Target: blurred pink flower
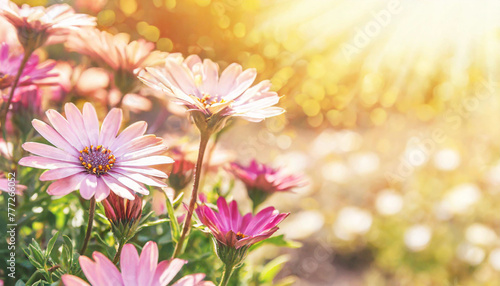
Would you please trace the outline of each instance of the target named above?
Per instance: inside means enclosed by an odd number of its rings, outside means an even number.
[[[89,56],[94,59],[103,62],[112,69],[116,71],[120,70],[127,71],[132,73],[136,68],[159,64],[170,55],[166,52],[154,51],[155,44],[141,39],[130,42],[130,35],[123,33],[113,35],[108,32],[99,30],[94,28],[82,29],[79,33],[73,34],[65,45],[71,50]]]
[[[0,194],[1,192],[1,191],[8,192],[10,191],[9,187],[9,183],[10,181],[4,177],[4,175],[0,173]],[[23,191],[27,189],[27,187],[19,184],[19,181],[15,181],[15,185],[16,189],[15,193],[19,195],[22,195]]]
[[[249,191],[252,189],[256,189],[270,193],[281,192],[285,192],[289,191],[293,188],[303,186],[305,182],[302,176],[294,175],[285,175],[282,170],[278,168],[273,168],[264,164],[259,164],[256,160],[252,160],[249,166],[246,167],[237,163],[231,163],[228,169],[232,174],[244,183]]]
[[[170,157],[160,155],[167,149],[162,139],[152,135],[144,135],[147,127],[147,122],[137,122],[131,125],[118,135],[122,120],[122,110],[115,108],[109,112],[103,122],[99,133],[99,122],[95,108],[89,103],[85,103],[82,114],[74,104],[66,103],[65,110],[67,119],[55,110],[49,110],[45,113],[53,127],[39,120],[33,120],[33,126],[44,138],[56,147],[29,141],[23,145],[24,150],[39,156],[30,156],[20,159],[19,164],[25,166],[44,169],[49,169],[40,176],[40,180],[45,181],[57,180],[48,187],[47,192],[52,195],[65,195],[79,188],[81,197],[88,200],[95,195],[96,200],[100,201],[106,198],[111,190],[117,195],[133,201],[135,192],[146,195],[150,192],[142,185],[144,184],[161,187],[166,186],[163,182],[153,177],[166,178],[166,174],[149,166],[161,164],[168,164],[174,162]]]
[[[39,59],[37,55],[32,55],[28,61],[22,73],[17,87],[19,87],[37,84],[41,84],[41,80],[57,76],[57,73],[50,73],[56,64],[54,61],[46,61],[42,63],[39,63]],[[2,43],[0,46],[0,90],[4,90],[10,88],[18,72],[23,58],[22,54],[18,55],[14,54],[6,43]],[[53,84],[54,82],[45,82],[42,84]]]
[[[191,182],[194,173],[195,165],[192,161],[188,159],[185,153],[179,148],[172,148],[170,153],[172,157],[175,161],[172,165],[172,169],[169,175],[169,185],[177,192],[181,191]]]
[[[218,242],[228,247],[237,249],[251,245],[268,238],[278,230],[277,225],[287,217],[290,213],[281,213],[273,207],[269,207],[264,209],[254,216],[250,212],[243,216],[239,213],[238,207],[236,201],[232,201],[229,206],[222,196],[217,200],[218,212],[214,212],[211,208],[205,205],[199,206],[196,210],[197,215],[203,224],[207,227]]]
[[[1,17],[0,18],[0,43],[5,43],[11,47],[16,49],[17,50],[21,49],[21,46],[17,38],[16,31],[16,29],[11,25],[9,23],[5,18]],[[1,0],[0,3],[2,3]]]
[[[58,4],[52,5],[46,8],[41,6],[31,7],[26,4],[19,7],[14,3],[8,0],[0,0],[0,16],[2,16],[14,26],[17,30],[19,42],[26,48],[29,47],[32,51],[41,46],[47,41],[53,44],[63,42],[70,31],[75,30],[85,26],[96,26],[96,18],[85,14],[76,14],[73,8],[67,4]]]
[[[285,175],[281,169],[275,169],[264,164],[259,164],[256,160],[252,160],[249,166],[245,167],[237,163],[231,163],[228,169],[235,177],[239,179],[245,184],[248,195],[252,201],[254,210],[272,194],[278,192],[287,192],[296,187],[304,186],[305,182],[302,176],[294,175]]]
[[[272,106],[278,103],[279,97],[276,92],[270,91],[271,83],[265,80],[252,87],[257,74],[255,69],[248,69],[243,71],[240,65],[233,63],[226,68],[219,77],[219,66],[207,58],[202,62],[198,56],[192,54],[183,61],[180,57],[167,59],[164,67],[148,67],[139,71],[138,76],[145,84],[155,89],[163,91],[177,103],[186,106],[190,112],[200,113],[205,119],[214,118],[222,119],[232,116],[238,116],[250,121],[256,122],[274,116],[284,113],[284,109]]]
[[[170,284],[175,277],[187,261],[179,259],[167,260],[158,263],[158,248],[155,242],[149,241],[143,248],[140,257],[134,245],[130,244],[126,244],[123,249],[120,261],[121,272],[107,257],[97,251],[93,253],[93,260],[85,256],[80,256],[79,261],[83,272],[92,286],[107,286],[111,285],[116,286],[134,285],[147,286],[164,286],[168,285],[177,286],[210,286],[215,284],[208,281],[203,281],[205,274],[199,273],[186,276],[174,283]],[[82,286],[90,284],[75,276],[66,274],[62,276],[63,284],[67,286]]]
[[[85,0],[76,0],[75,2],[75,6],[78,8],[83,9],[87,9],[95,13],[99,13],[106,4],[109,1],[105,0],[95,0],[91,1]]]

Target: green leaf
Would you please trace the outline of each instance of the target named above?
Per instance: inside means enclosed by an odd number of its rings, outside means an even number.
[[[175,217],[173,205],[168,198],[166,199],[167,209],[168,215],[170,219],[170,224],[171,228],[172,236],[173,241],[178,242],[178,240],[180,236],[180,228],[176,217]]]
[[[251,246],[249,251],[252,251],[260,247],[265,244],[271,244],[277,246],[291,248],[299,248],[303,245],[299,242],[289,240],[285,240],[284,235],[278,235],[280,236],[275,236],[262,241],[255,244]]]
[[[41,250],[36,247],[32,244],[30,244],[28,248],[29,249],[31,253],[30,257],[40,265],[40,268],[43,268],[44,262],[44,256]]]
[[[284,265],[288,260],[289,262],[289,256],[287,255],[283,255],[274,259],[265,265],[259,276],[259,279],[261,283],[271,283],[276,275],[280,272]]]
[[[173,208],[176,209],[180,206],[183,200],[184,196],[184,192],[181,192],[175,199],[173,203]]]
[[[146,227],[156,226],[157,225],[170,221],[169,219],[158,219],[158,220],[145,223],[141,225],[137,231],[138,231],[143,228]]]
[[[49,241],[47,247],[45,255],[47,260],[49,258],[53,250],[55,244],[59,235],[59,232],[57,232]]]

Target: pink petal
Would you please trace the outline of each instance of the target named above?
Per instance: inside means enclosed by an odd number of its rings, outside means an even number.
[[[205,59],[203,62],[203,74],[204,76],[203,81],[202,88],[205,93],[214,95],[217,94],[218,76],[219,70],[219,66],[215,63],[209,59]]]
[[[36,119],[32,121],[32,124],[35,129],[44,138],[55,146],[71,154],[72,154],[78,151],[75,148],[50,126],[44,122]]]
[[[102,279],[107,281],[105,285],[123,285],[123,281],[121,275],[121,274],[117,268],[107,257],[100,253],[95,251],[93,254],[93,259],[95,260],[96,266],[101,273]]]
[[[99,202],[103,200],[108,197],[109,193],[110,193],[110,189],[106,184],[101,178],[98,178],[97,181],[97,185],[95,195],[96,201]]]
[[[139,264],[139,256],[137,251],[133,244],[126,244],[123,248],[122,253],[120,259],[120,264],[124,286],[136,286],[138,282],[137,281],[137,272]]]
[[[136,166],[146,166],[155,165],[166,164],[170,164],[174,162],[174,160],[169,157],[165,156],[149,156],[151,157],[147,157],[135,160],[120,162],[116,163],[116,166],[127,166],[131,167]]]
[[[234,87],[236,83],[236,79],[240,74],[242,72],[242,68],[239,64],[231,63],[222,73],[219,82],[218,87],[218,91],[217,93],[224,96],[228,94]]]
[[[138,193],[145,195],[149,195],[149,191],[138,183],[130,178],[119,173],[115,172],[114,171],[109,172],[108,175],[114,178],[123,185],[126,186],[135,192]]]
[[[128,171],[122,168],[116,167],[117,168],[113,168],[113,171],[121,174],[141,183],[152,186],[163,187],[167,186],[165,183],[158,180],[141,174]]]
[[[72,275],[67,274],[63,274],[61,278],[62,278],[63,285],[68,286],[90,286],[89,284],[80,278]]]
[[[83,116],[85,128],[86,131],[90,142],[98,142],[99,138],[99,122],[96,111],[93,105],[88,102],[84,104],[83,111]]]
[[[84,146],[80,141],[78,137],[73,131],[73,129],[67,121],[61,114],[54,110],[52,108],[46,112],[46,115],[52,125],[57,132],[62,136],[74,147],[78,150],[82,150]]]
[[[130,160],[137,159],[143,157],[155,155],[158,155],[163,153],[169,148],[164,144],[160,144],[155,146],[142,149],[134,152],[130,152],[123,155],[123,156],[119,157],[119,159],[124,161],[126,160]]]
[[[143,121],[141,121],[133,124],[129,126],[119,134],[115,141],[111,144],[110,143],[109,149],[114,150],[118,147],[122,145],[131,141],[131,140],[141,136],[143,136],[146,131],[147,127],[147,123]]]
[[[65,108],[65,114],[67,119],[69,123],[74,129],[75,130],[77,130],[76,134],[79,138],[82,143],[86,146],[89,146],[93,143],[91,143],[85,130],[85,126],[84,122],[83,117],[79,109],[72,103],[66,103]]]
[[[86,179],[82,181],[80,189],[80,194],[84,199],[89,200],[90,200],[95,193],[97,188],[97,179],[95,175],[87,175]]]
[[[103,175],[105,176],[101,176],[101,178],[112,191],[117,195],[121,197],[126,199],[133,200],[135,199],[133,195],[129,189],[121,185],[117,180],[112,177],[108,175]]]
[[[202,273],[197,273],[199,274],[194,274],[188,275],[179,280],[171,286],[189,286],[208,285],[213,285],[213,283],[208,281],[203,282],[205,283],[200,284],[200,282],[202,282],[206,275]]]
[[[230,220],[230,214],[228,206],[226,201],[225,198],[221,197],[218,198],[217,203],[219,213],[219,217],[222,224],[223,224],[224,228],[226,231],[231,229]]]
[[[168,178],[168,176],[163,172],[153,168],[147,167],[119,167],[119,169],[126,171],[130,173],[137,173],[142,174],[147,176],[151,176],[163,178]]]
[[[139,267],[137,271],[137,281],[138,285],[142,285],[147,286],[151,285],[153,280],[158,263],[158,250],[157,246],[155,242],[149,241],[142,250],[140,257],[139,263]]]
[[[161,264],[162,268],[158,267],[158,268],[154,276],[159,279],[158,280],[160,285],[168,285],[181,269],[187,262],[187,261],[180,259],[174,259],[169,262],[163,260]]]
[[[76,152],[71,154],[64,151],[55,147],[44,144],[33,142],[27,142],[22,145],[23,149],[29,152],[39,156],[55,159],[60,161],[73,162],[78,159],[76,155]]]
[[[29,156],[21,159],[18,163],[19,165],[36,168],[43,169],[51,169],[66,168],[70,168],[78,166],[79,165],[75,163],[75,164],[67,162],[60,161],[58,160],[35,156]]]
[[[116,137],[120,128],[122,120],[123,114],[122,110],[117,108],[113,108],[107,115],[104,120],[102,125],[99,137],[99,145],[108,146],[112,144]]]
[[[39,177],[40,181],[46,181],[57,180],[65,178],[76,174],[82,172],[83,174],[84,170],[81,166],[76,167],[60,168],[49,170],[45,172]]]
[[[47,193],[51,195],[62,196],[80,188],[80,185],[82,181],[86,178],[87,174],[81,173],[75,175],[59,180],[56,181],[49,186],[47,190]]]
[[[117,147],[113,152],[116,157],[119,157],[127,153],[132,152],[139,150],[142,150],[143,148],[152,146],[159,145],[163,142],[163,139],[159,138],[158,138],[154,135],[143,135],[145,136],[138,137],[122,145]]]
[[[91,285],[104,285],[104,279],[103,279],[101,274],[101,270],[96,267],[97,265],[89,258],[85,256],[80,256],[79,259],[80,266],[88,281],[89,281]]]
[[[247,235],[253,235],[258,234],[259,230],[261,229],[262,225],[267,223],[271,217],[272,217],[275,210],[273,207],[269,207],[262,210],[258,213],[253,218],[249,223],[246,229],[242,232]]]
[[[224,98],[228,101],[234,100],[235,99],[251,86],[255,79],[257,75],[257,73],[255,69],[248,69],[244,71],[237,77],[236,82],[236,84]]]

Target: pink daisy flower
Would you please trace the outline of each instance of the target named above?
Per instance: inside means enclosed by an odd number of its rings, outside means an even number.
[[[277,225],[287,217],[290,213],[281,213],[273,207],[269,207],[264,209],[254,216],[250,212],[243,216],[239,212],[236,201],[232,201],[229,206],[222,196],[217,200],[218,212],[214,212],[209,206],[202,205],[197,208],[196,212],[200,220],[209,230],[218,242],[226,247],[238,249],[246,247],[268,238],[278,230]]]
[[[246,167],[237,163],[231,163],[228,169],[234,176],[242,181],[246,185],[247,192],[253,203],[254,210],[272,194],[278,192],[287,192],[296,187],[300,187],[305,185],[305,183],[302,176],[284,174],[282,170],[276,167],[276,169],[264,164],[259,164],[256,160],[252,160],[249,166]]]
[[[231,163],[229,170],[233,175],[239,179],[246,185],[247,189],[256,189],[270,193],[281,192],[285,192],[289,191],[293,188],[303,186],[305,183],[302,176],[294,175],[285,175],[282,170],[278,168],[273,168],[264,164],[259,164],[256,160],[252,160],[249,166],[246,167],[237,163]]]
[[[79,261],[84,274],[92,286],[107,286],[111,285],[116,286],[134,285],[147,286],[164,286],[168,285],[177,286],[210,286],[215,284],[208,281],[203,281],[205,274],[199,273],[186,276],[171,285],[171,282],[187,261],[179,259],[167,260],[158,263],[158,248],[155,242],[149,241],[144,247],[140,255],[132,244],[126,244],[123,249],[120,261],[121,272],[106,256],[98,252],[93,253],[93,260],[85,256],[80,256]],[[62,276],[63,284],[67,286],[88,286],[89,284],[75,276],[66,274]]]
[[[174,102],[186,106],[196,119],[199,113],[204,120],[213,119],[218,122],[231,116],[238,116],[250,121],[258,122],[266,118],[282,114],[284,109],[272,106],[278,103],[279,97],[276,92],[270,91],[271,83],[266,80],[252,86],[257,74],[255,69],[248,69],[243,71],[241,66],[234,63],[228,66],[219,77],[219,66],[207,58],[203,61],[196,55],[191,55],[183,61],[179,58],[168,58],[164,67],[148,67],[138,72],[138,77],[147,85],[155,89],[162,91],[172,98]],[[199,122],[196,124],[200,127]]]
[[[39,59],[37,55],[32,55],[28,61],[22,73],[17,86],[19,87],[31,85],[41,84],[41,80],[52,77],[56,77],[57,73],[51,73],[52,69],[55,67],[56,63],[52,61],[47,61],[39,64]],[[3,42],[0,46],[0,91],[11,87],[20,67],[23,58],[23,54],[16,55],[10,51],[10,46]],[[43,84],[51,84],[51,82],[44,82]]]
[[[65,106],[66,119],[55,110],[47,110],[46,115],[53,127],[39,120],[33,120],[32,125],[44,138],[55,146],[31,142],[23,143],[23,149],[36,155],[23,158],[19,161],[20,165],[36,168],[49,169],[40,176],[41,181],[48,181],[57,180],[48,187],[47,192],[52,195],[65,195],[79,188],[81,196],[85,199],[90,199],[95,195],[96,200],[100,201],[108,197],[110,190],[119,196],[130,200],[134,200],[134,193],[150,194],[143,184],[161,187],[166,185],[157,178],[167,178],[166,174],[150,166],[173,163],[173,159],[161,155],[167,148],[162,139],[152,135],[144,135],[147,127],[146,122],[136,122],[124,130],[118,135],[122,120],[122,110],[115,108],[110,111],[105,118],[99,132],[99,122],[95,108],[89,103],[85,103],[82,114],[74,104],[68,102]]]
[[[76,14],[73,8],[67,4],[58,4],[52,5],[47,8],[41,6],[31,7],[26,4],[19,7],[14,3],[8,0],[0,0],[0,16],[2,16],[8,21],[17,29],[19,41],[25,48],[28,47],[33,50],[43,45],[48,40],[53,44],[63,42],[70,31],[79,29],[80,27],[91,26],[96,26],[96,18],[85,14]]]
[[[108,32],[99,30],[95,28],[82,29],[79,33],[73,34],[65,45],[71,50],[89,56],[94,59],[103,62],[112,69],[117,71],[120,70],[132,72],[137,68],[158,64],[162,62],[169,54],[165,52],[155,51],[155,44],[142,39],[130,42],[130,35],[123,33],[113,35]]]

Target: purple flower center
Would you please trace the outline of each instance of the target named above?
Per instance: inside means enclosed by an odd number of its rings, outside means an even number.
[[[116,159],[111,150],[104,148],[100,145],[95,148],[92,144],[90,147],[86,147],[82,150],[78,152],[81,154],[79,158],[81,162],[82,166],[84,166],[86,170],[89,174],[93,174],[98,177],[108,172],[113,166],[116,161]]]

